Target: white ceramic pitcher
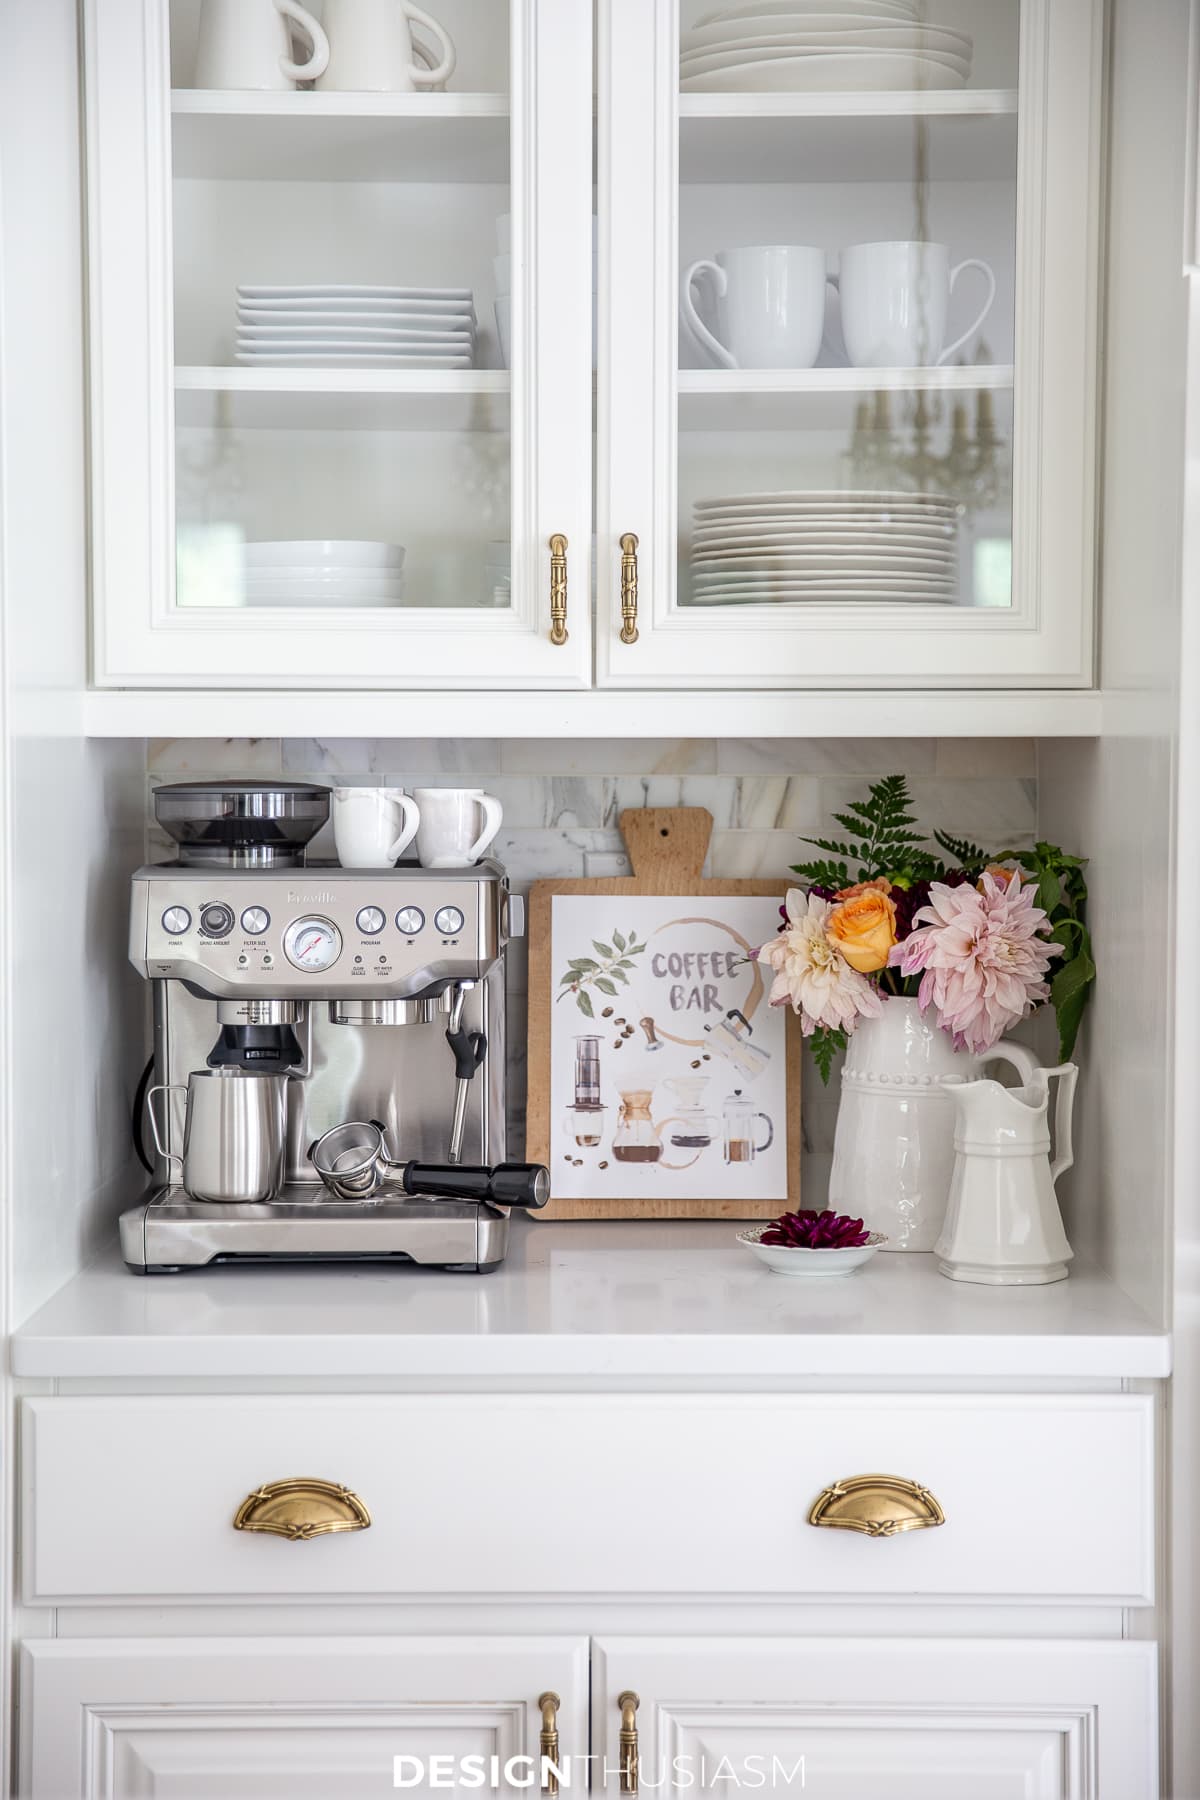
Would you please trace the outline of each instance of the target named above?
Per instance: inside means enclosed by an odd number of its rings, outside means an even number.
[[[1025,1087],[1006,1088],[989,1078],[947,1087],[956,1112],[955,1163],[945,1224],[934,1249],[940,1272],[951,1279],[990,1285],[1035,1285],[1064,1280],[1073,1253],[1067,1240],[1055,1192],[1055,1181],[1072,1163],[1072,1116],[1078,1067],[1069,1063],[1051,1069],[1038,1067]],[[1048,1119],[1050,1082],[1059,1080],[1055,1117],[1053,1161]]]
[[[315,85],[321,90],[372,92],[406,92],[439,88],[448,80],[456,67],[456,49],[446,30],[411,0],[325,0],[324,21],[330,44],[329,65]],[[440,45],[441,60],[429,67],[419,58],[411,30],[414,23],[424,28]]]
[[[323,74],[329,59],[329,43],[320,22],[296,0],[204,0],[200,15],[193,85],[198,88],[272,91],[293,89],[296,82],[311,80]],[[293,61],[292,26],[312,43],[312,54],[304,64]]]
[[[917,999],[886,998],[880,1017],[861,1020],[850,1039],[843,1075],[828,1202],[833,1211],[863,1218],[870,1229],[887,1234],[887,1251],[931,1251],[945,1219],[954,1164],[954,1109],[947,1083],[972,1081],[991,1059],[1013,1064],[1023,1082],[1031,1082],[1039,1068],[1036,1058],[1022,1046],[1001,1042],[983,1058],[955,1048],[951,1037],[920,1012]]]

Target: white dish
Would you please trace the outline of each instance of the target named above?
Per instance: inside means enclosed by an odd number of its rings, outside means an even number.
[[[293,567],[297,563],[315,564],[335,563],[339,566],[361,565],[366,568],[378,565],[401,566],[406,554],[405,546],[370,540],[250,540],[243,545],[243,556],[248,565]]]
[[[836,55],[864,57],[879,53],[904,54],[941,64],[962,75],[964,82],[970,73],[971,57],[959,51],[902,41],[894,44],[854,43],[844,36],[824,42],[800,39],[732,39],[719,47],[685,53],[680,62],[681,75],[688,78],[757,61],[787,60],[793,58],[820,58]]]
[[[728,530],[708,529],[694,531],[692,543],[693,551],[726,548],[751,551],[802,548],[836,550],[877,547],[881,550],[920,551],[924,549],[955,554],[957,549],[952,529],[922,531],[917,528],[893,531],[874,526],[852,532],[836,522],[818,524],[810,530],[792,526],[775,529],[764,527]]]
[[[926,56],[881,50],[873,53],[794,56],[748,62],[682,78],[679,86],[683,92],[880,92],[918,90],[929,91],[956,89],[965,85],[965,76],[960,70],[931,60]]]
[[[474,312],[466,309],[452,310],[372,306],[355,309],[314,309],[306,307],[268,308],[239,306],[236,313],[239,324],[247,327],[267,326],[283,329],[307,327],[368,329],[373,328],[413,330],[425,329],[448,330],[474,330],[476,322]]]
[[[972,37],[947,27],[886,17],[858,16],[847,18],[828,13],[803,15],[753,15],[686,32],[681,37],[681,57],[760,42],[778,45],[796,44],[801,46],[921,49],[943,50],[970,60],[973,50]]]
[[[848,1275],[868,1261],[888,1240],[884,1234],[872,1232],[866,1244],[861,1246],[812,1248],[762,1244],[761,1237],[771,1226],[761,1225],[737,1232],[737,1241],[747,1247],[773,1272],[785,1275],[824,1278]]]
[[[757,590],[737,591],[710,595],[695,593],[682,604],[700,607],[755,605],[791,605],[802,604],[815,606],[834,605],[956,605],[956,595],[923,593],[908,594],[894,590],[881,591],[850,588],[799,592],[786,590]]]
[[[720,8],[697,19],[692,29],[697,30],[713,25],[754,17],[810,16],[814,14],[827,14],[831,11],[830,0],[743,0],[743,4]],[[888,15],[912,21],[917,17],[916,0],[836,0],[836,9],[839,15],[850,19],[859,15]]]
[[[405,597],[402,590],[389,595],[365,596],[352,593],[326,592],[317,593],[294,589],[284,595],[246,594],[242,603],[249,607],[277,609],[291,607],[307,609],[313,608],[348,609],[389,607],[402,605]]]
[[[936,509],[956,509],[958,503],[950,497],[900,490],[812,490],[802,490],[743,493],[698,499],[693,504],[696,511],[714,508],[756,506],[771,507],[796,504],[806,506],[818,502],[828,502],[837,507],[849,505],[865,505],[874,509],[889,510],[895,505],[930,507]]]
[[[693,555],[691,566],[695,574],[717,576],[740,571],[766,574],[860,571],[870,574],[896,573],[917,576],[947,576],[953,565],[952,558],[920,555],[902,558],[893,554],[852,550],[829,554],[803,550],[752,552],[733,550]]]
[[[942,574],[868,570],[860,571],[851,566],[843,569],[806,572],[799,570],[766,571],[753,569],[732,570],[716,577],[707,571],[690,571],[693,591],[717,594],[725,591],[776,590],[791,588],[798,590],[852,588],[865,590],[951,592],[956,591],[956,582],[951,578]]]
[[[399,287],[346,284],[251,285],[238,284],[237,296],[257,301],[306,300],[313,297],[335,302],[368,300],[378,302],[455,302],[461,305],[473,304],[473,292],[470,288],[416,287]]]
[[[239,352],[235,354],[235,362],[240,366],[314,368],[322,367],[369,368],[417,368],[451,370],[472,368],[471,356],[436,355],[422,356],[411,354],[398,355],[356,354],[333,352],[308,354],[300,352]]]
[[[468,330],[458,332],[430,330],[422,331],[307,327],[287,328],[238,326],[237,343],[244,348],[271,347],[290,348],[299,344],[333,348],[354,348],[360,345],[384,348],[407,348],[427,345],[455,350],[469,350],[474,342],[474,333]]]
[[[242,581],[248,589],[274,591],[287,584],[302,583],[307,586],[335,589],[389,590],[403,587],[405,579],[403,569],[395,566],[371,574],[352,567],[340,568],[318,565],[298,565],[293,568],[272,570],[267,572],[244,568]]]

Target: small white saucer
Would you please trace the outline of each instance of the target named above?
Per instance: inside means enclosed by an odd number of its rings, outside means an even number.
[[[846,1276],[870,1259],[888,1240],[883,1233],[871,1233],[867,1243],[861,1246],[812,1248],[763,1244],[760,1240],[763,1233],[772,1228],[769,1223],[739,1231],[736,1239],[751,1250],[773,1272],[789,1276],[816,1277]]]

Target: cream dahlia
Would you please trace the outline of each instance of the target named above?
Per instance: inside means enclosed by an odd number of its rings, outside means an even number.
[[[786,897],[787,924],[779,936],[761,948],[757,956],[776,972],[769,998],[772,1005],[790,1005],[800,1017],[802,1033],[807,1037],[819,1028],[853,1030],[859,1016],[877,1016],[883,1008],[877,988],[847,962],[827,935],[831,904],[819,896],[791,888]]]
[[[1022,884],[1019,872],[1004,882],[985,872],[978,886],[931,884],[930,902],[915,914],[913,932],[892,950],[889,963],[907,975],[922,974],[918,997],[922,1012],[933,1006],[940,1026],[953,1035],[956,1046],[980,1054],[991,1048],[1007,1031],[1051,995],[1045,978],[1051,958],[1062,954],[1063,946],[1045,941],[1049,925],[1046,913],[1034,903],[1034,887]]]

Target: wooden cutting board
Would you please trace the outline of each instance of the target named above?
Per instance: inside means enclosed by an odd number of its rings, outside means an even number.
[[[767,1009],[771,971],[750,961],[745,952],[773,935],[789,879],[704,879],[702,871],[713,828],[712,815],[700,808],[626,810],[619,822],[633,868],[633,876],[536,882],[530,896],[527,1156],[550,1168],[552,1200],[535,1218],[768,1218],[800,1206],[801,1034],[791,1009]],[[615,1154],[612,1141],[622,1108],[619,1083],[640,1086],[639,1069],[653,1089],[652,1117],[664,1127],[658,1160],[637,1168]],[[564,1122],[576,1091],[564,1073],[576,1039],[587,1032],[597,1035],[603,1109],[593,1116],[602,1141],[578,1143]],[[706,1082],[703,1107],[718,1128],[704,1145],[673,1116],[679,1109],[669,1078]],[[747,1167],[727,1162],[725,1107],[739,1095],[754,1106],[753,1155]],[[751,1050],[720,1053],[709,1029],[731,1021]],[[557,899],[586,895],[610,905],[554,908]],[[586,957],[569,957],[583,929]],[[760,1144],[769,1121],[773,1136],[769,1150]],[[690,1148],[671,1144],[672,1131]],[[597,929],[586,936],[593,909]],[[767,1041],[775,1048],[759,1064]],[[745,1148],[734,1136],[734,1156]],[[744,1032],[731,1010],[749,1024]],[[726,1031],[715,1042],[731,1045]]]

